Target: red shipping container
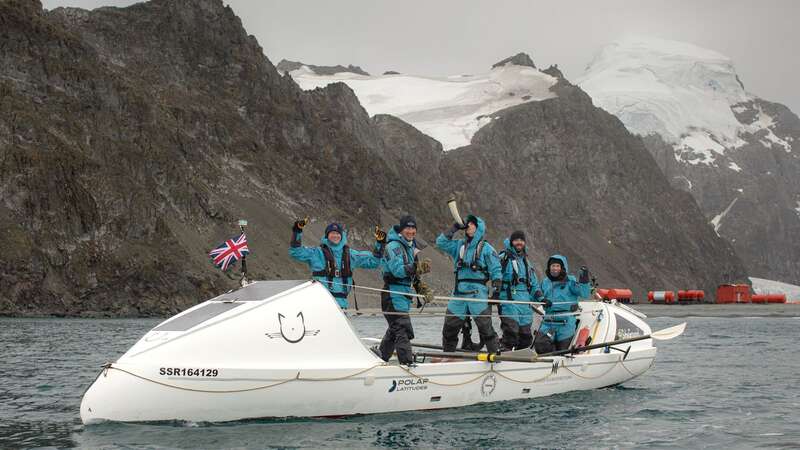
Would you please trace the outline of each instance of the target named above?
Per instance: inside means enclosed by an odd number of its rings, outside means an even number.
[[[751,297],[751,302],[754,303],[767,303],[767,297],[769,297],[765,294],[753,294]]]
[[[750,286],[743,284],[723,284],[718,287],[716,298],[716,303],[749,303],[751,300],[751,295]]]

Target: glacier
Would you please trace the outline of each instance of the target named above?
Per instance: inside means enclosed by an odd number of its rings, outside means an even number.
[[[745,137],[766,129],[761,143],[768,147],[775,145],[791,152],[791,144],[773,134],[774,120],[759,108],[754,121],[745,124],[736,116],[749,110],[747,104],[758,98],[746,90],[737,75],[732,60],[722,54],[687,43],[644,37],[629,37],[605,46],[589,65],[577,84],[589,94],[596,105],[617,116],[631,132],[642,136],[657,134],[674,148],[676,161],[694,165],[714,165],[718,156],[747,144]]]
[[[557,96],[549,89],[556,83],[557,79],[532,67],[507,64],[484,73],[472,75],[458,75],[441,78],[396,74],[377,76],[366,76],[348,72],[342,72],[331,75],[319,75],[305,65],[288,73],[303,90],[311,90],[342,81],[353,90],[369,115],[390,114],[400,118],[441,143],[445,151],[468,145],[476,132],[494,119],[493,114],[500,110],[531,101],[540,101]]]

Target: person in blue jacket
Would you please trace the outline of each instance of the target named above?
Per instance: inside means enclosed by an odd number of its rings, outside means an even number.
[[[557,254],[551,256],[548,260],[546,272],[546,276],[541,285],[541,289],[545,303],[545,315],[539,333],[549,336],[557,350],[568,349],[576,330],[577,323],[575,315],[571,314],[577,311],[579,299],[588,299],[590,295],[589,272],[585,266],[581,268],[578,281],[574,276],[568,274],[568,266],[566,257]]]
[[[473,317],[481,338],[490,353],[496,353],[498,349],[497,336],[491,322],[491,309],[488,304],[489,294],[486,283],[491,281],[494,290],[500,290],[502,283],[501,269],[498,256],[494,248],[484,240],[486,225],[482,219],[469,214],[464,225],[455,224],[447,231],[436,238],[436,246],[450,255],[454,262],[455,278],[453,296],[484,300],[479,302],[452,300],[448,302],[447,312],[443,328],[443,349],[446,353],[455,351],[458,344],[458,336],[468,314]],[[453,239],[455,233],[463,228],[465,232],[465,239]]]
[[[418,294],[430,296],[430,289],[419,279],[422,274],[430,272],[430,260],[419,261],[418,256],[419,250],[416,239],[417,224],[414,216],[406,215],[400,218],[399,223],[389,230],[386,248],[381,263],[384,282],[384,290],[381,294],[381,307],[388,324],[387,330],[379,346],[373,350],[383,361],[388,361],[396,350],[399,364],[412,365],[413,359],[411,341],[414,337],[413,328],[408,314],[413,297],[402,293],[413,294],[415,289]]]
[[[525,237],[524,231],[514,231],[504,242],[504,250],[499,253],[503,278],[503,283],[499,292],[494,292],[495,299],[530,302],[543,294],[539,289],[539,283],[533,267],[528,261]],[[531,306],[520,304],[499,304],[502,334],[501,343],[501,351],[530,348],[533,341],[533,337],[531,328],[533,321],[533,310]]]
[[[312,272],[312,278],[324,284],[342,309],[346,309],[349,305],[347,298],[352,284],[352,270],[357,268],[374,269],[378,267],[384,244],[376,235],[376,243],[372,252],[351,249],[347,244],[347,235],[342,225],[334,222],[328,225],[318,247],[312,247],[302,246],[301,241],[303,228],[308,222],[307,218],[295,222],[292,231],[292,239],[290,243],[289,254],[295,260],[307,263]]]

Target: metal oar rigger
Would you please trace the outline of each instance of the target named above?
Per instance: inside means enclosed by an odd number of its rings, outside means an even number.
[[[678,337],[684,332],[687,324],[685,322],[680,324],[644,335],[578,347],[557,351],[527,356],[472,352],[417,352],[419,356],[432,357],[457,358],[491,362],[509,361],[520,362],[551,362],[553,359],[543,359],[549,357],[580,353],[595,349],[607,348],[617,350],[624,354],[622,359],[625,360],[630,350],[630,346],[625,350],[614,348],[614,346],[647,339],[668,340]],[[433,344],[419,343],[412,342],[412,346],[420,348],[435,349],[442,350],[441,346]]]

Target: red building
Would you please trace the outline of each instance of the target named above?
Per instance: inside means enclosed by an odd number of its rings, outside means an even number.
[[[724,284],[719,286],[716,295],[716,303],[751,303],[751,295],[750,286],[745,284]]]

